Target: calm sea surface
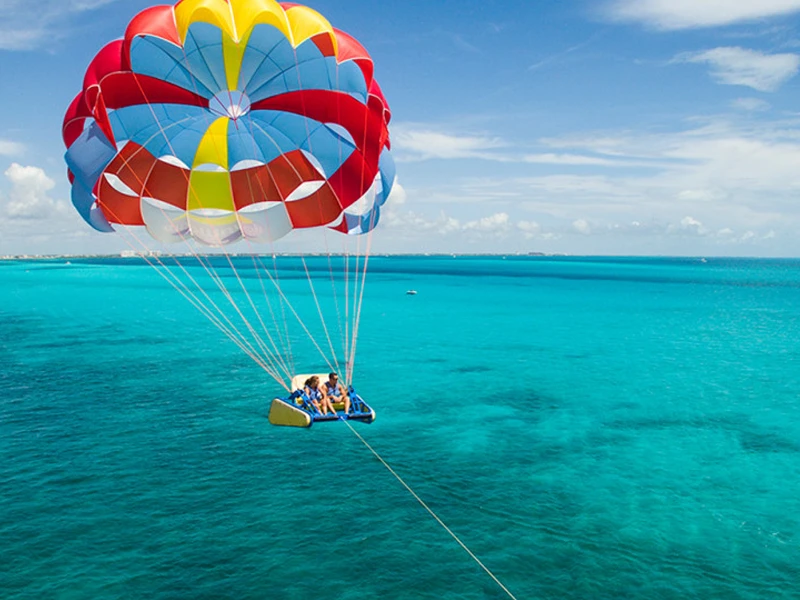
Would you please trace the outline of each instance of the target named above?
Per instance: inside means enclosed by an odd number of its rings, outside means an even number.
[[[800,599],[800,260],[373,257],[370,263],[357,349],[355,384],[379,414],[374,425],[353,425],[519,599]],[[273,428],[265,416],[279,386],[151,268],[138,260],[0,262],[0,599],[374,599],[498,599],[507,597],[386,470],[342,422],[307,430]],[[273,327],[293,318],[248,258],[233,259],[241,280],[218,258],[214,263],[232,297],[247,315],[246,288],[282,350],[290,347],[297,372],[329,370],[300,328]],[[307,261],[336,350],[346,346],[335,317],[353,313],[353,289],[343,296],[338,259],[332,280],[326,257]],[[281,287],[322,347],[328,347],[304,270],[298,259],[278,259]],[[206,279],[205,292],[222,308],[225,297]],[[187,260],[183,275],[201,280],[205,273]]]

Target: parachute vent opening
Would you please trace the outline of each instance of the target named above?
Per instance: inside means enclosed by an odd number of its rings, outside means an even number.
[[[230,91],[224,90],[213,97],[209,102],[209,109],[213,114],[223,117],[227,117],[233,120],[239,119],[245,116],[250,112],[251,106],[251,101],[247,95],[238,91]]]

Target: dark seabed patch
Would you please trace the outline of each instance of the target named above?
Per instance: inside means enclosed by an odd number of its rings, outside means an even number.
[[[452,368],[452,372],[460,374],[481,373],[487,373],[492,372],[496,369],[483,365],[474,365],[470,366],[460,366]]]
[[[777,433],[766,431],[753,429],[738,431],[739,441],[743,450],[750,453],[761,453],[765,454],[778,453],[800,453],[800,442],[785,437]]]
[[[612,419],[604,422],[604,427],[612,429],[627,430],[656,430],[679,429],[722,429],[736,431],[751,424],[749,419],[743,415],[717,414],[719,415],[681,417],[667,416],[662,417],[650,416]]]

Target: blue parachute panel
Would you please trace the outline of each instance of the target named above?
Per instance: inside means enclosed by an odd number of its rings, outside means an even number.
[[[186,55],[183,49],[165,40],[150,36],[136,37],[131,44],[131,58],[132,70],[136,73],[153,77],[167,82],[204,97],[210,98],[215,94],[201,81],[192,75],[187,68]]]
[[[69,149],[65,155],[65,159],[70,170],[76,178],[76,182],[80,182],[87,190],[92,190],[102,172],[114,158],[117,152],[115,147],[102,131],[96,122],[91,122]]]

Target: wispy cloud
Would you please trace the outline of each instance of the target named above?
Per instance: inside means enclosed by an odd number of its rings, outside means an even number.
[[[38,0],[34,2],[27,0],[0,0],[0,13],[3,17],[0,23],[0,50],[9,50],[14,51],[35,49],[46,40],[63,36],[65,31],[64,27],[71,17],[96,9],[120,0]]]
[[[588,39],[583,42],[572,46],[560,52],[555,53],[540,60],[530,66],[528,70],[535,71],[551,64],[560,62],[565,58],[574,53],[587,47],[603,36],[605,32],[601,31],[593,35]]]
[[[17,156],[25,152],[25,147],[23,144],[13,141],[0,139],[0,156],[7,156],[12,157]]]
[[[710,65],[712,78],[720,84],[746,86],[764,92],[774,92],[797,74],[800,69],[800,56],[791,53],[769,54],[738,47],[719,47],[711,50],[680,54],[672,60],[676,63],[700,63]]]
[[[574,154],[566,154],[545,153],[541,154],[529,154],[524,156],[521,161],[536,164],[559,165],[584,166],[600,166],[609,167],[632,166],[629,162],[623,163],[619,161],[608,158],[599,157]]]
[[[633,167],[654,168],[660,166],[639,156],[634,159],[617,154],[610,148],[601,149],[595,148],[588,154],[547,152],[527,153],[499,136],[444,133],[428,126],[399,125],[394,128],[392,137],[397,159],[401,162],[414,162],[438,159],[444,160],[473,159],[506,163],[520,163],[580,167],[605,167],[612,168]],[[558,142],[551,140],[540,140],[545,147],[558,148]],[[609,146],[613,144],[613,140],[609,140]]]
[[[444,133],[430,129],[399,125],[394,128],[392,136],[393,146],[397,151],[400,160],[415,161],[433,159],[453,159],[476,158],[491,160],[503,160],[499,155],[490,152],[507,145],[498,137],[471,135],[457,135]]]
[[[764,100],[756,98],[738,98],[731,103],[731,106],[735,109],[750,112],[758,112],[770,110],[771,105]]]
[[[722,26],[780,16],[800,12],[800,0],[611,0],[606,7],[606,13],[614,20],[641,23],[649,27],[665,30],[674,30]]]

